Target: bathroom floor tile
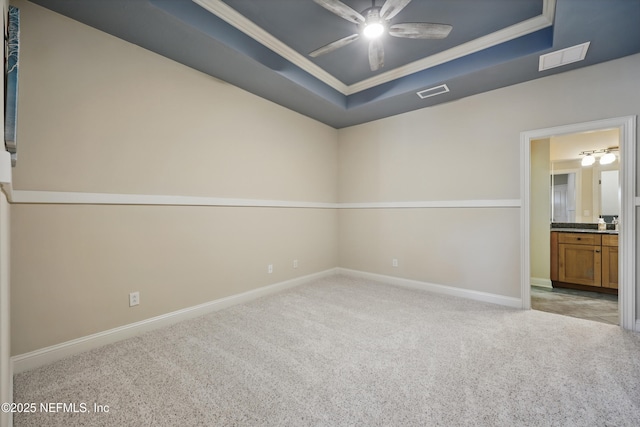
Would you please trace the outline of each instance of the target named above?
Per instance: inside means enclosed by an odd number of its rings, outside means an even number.
[[[586,319],[615,325],[619,325],[618,303],[616,295],[604,294],[570,289],[531,287],[531,305],[532,309]]]

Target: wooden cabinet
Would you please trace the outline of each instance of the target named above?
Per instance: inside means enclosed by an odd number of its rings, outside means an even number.
[[[602,274],[601,265],[601,236],[596,234],[578,233],[561,233],[558,237],[558,263],[559,281],[584,285],[600,287]]]
[[[602,235],[602,279],[601,286],[604,288],[618,289],[618,235]]]
[[[617,290],[618,274],[618,235],[587,233],[551,232],[551,279],[554,286],[563,287],[572,287],[609,292]]]

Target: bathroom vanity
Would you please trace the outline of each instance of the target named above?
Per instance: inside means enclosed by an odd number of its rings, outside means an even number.
[[[550,275],[553,286],[578,289],[617,294],[618,282],[618,232],[614,230],[601,231],[590,229],[551,229],[551,262]]]

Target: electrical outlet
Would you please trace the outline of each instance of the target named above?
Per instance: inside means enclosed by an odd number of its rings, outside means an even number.
[[[129,306],[132,307],[140,304],[140,293],[137,291],[129,294]]]
[[[296,259],[294,260],[293,261],[293,268],[296,269],[297,269],[299,264],[298,265],[298,260]]]
[[[392,266],[394,267],[398,267],[398,259],[393,258],[395,259],[392,260]]]
[[[269,274],[273,273],[273,264],[269,264],[268,267],[268,272]]]

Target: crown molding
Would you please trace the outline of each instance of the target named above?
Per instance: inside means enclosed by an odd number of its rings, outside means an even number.
[[[333,88],[344,94],[348,90],[348,86],[343,83],[327,72],[261,28],[229,6],[221,0],[191,0],[194,2],[252,38],[263,45]]]
[[[543,10],[541,15],[524,21],[506,28],[447,50],[350,85],[345,84],[275,37],[261,28],[226,4],[221,0],[191,0],[196,3],[284,58],[344,95],[348,96],[414,73],[428,69],[517,38],[551,26],[554,20],[556,0],[543,0]]]

